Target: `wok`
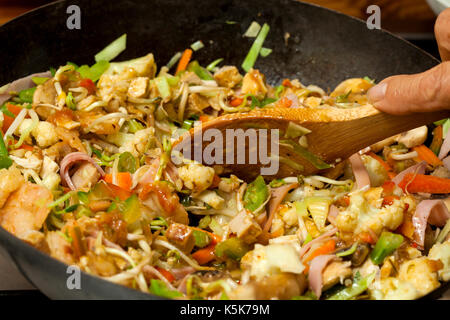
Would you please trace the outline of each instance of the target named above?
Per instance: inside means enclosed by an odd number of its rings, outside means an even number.
[[[184,49],[197,40],[205,42],[205,48],[194,54],[203,65],[221,56],[227,64],[240,65],[251,45],[252,40],[241,36],[252,21],[266,22],[272,27],[264,46],[274,49],[269,57],[259,59],[256,66],[267,76],[269,82],[275,84],[286,78],[299,78],[304,84],[316,84],[324,88],[332,88],[345,78],[369,76],[378,80],[394,74],[420,72],[440,63],[431,56],[410,44],[384,31],[368,29],[364,22],[317,6],[288,0],[194,0],[113,1],[107,0],[73,0],[57,2],[40,8],[15,19],[0,28],[0,84],[4,84],[26,75],[62,65],[69,61],[92,64],[94,55],[108,43],[124,33],[128,34],[127,50],[115,60],[125,60],[154,52],[158,65],[165,65],[173,54]],[[9,257],[29,281],[50,298],[63,299],[157,299],[157,297],[111,283],[85,273],[81,274],[81,289],[69,290],[66,284],[69,276],[66,265],[42,253],[0,228],[1,253]],[[81,10],[81,30],[69,30],[66,26],[68,5],[78,5]],[[443,287],[429,297],[438,297],[447,288]]]

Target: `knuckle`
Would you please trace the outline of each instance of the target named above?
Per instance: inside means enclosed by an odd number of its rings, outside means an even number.
[[[450,62],[445,62],[425,73],[424,77],[420,79],[418,88],[420,91],[425,102],[432,102],[436,103],[440,102],[444,102],[443,99],[448,100],[446,92],[449,92],[449,88],[446,88],[445,85],[450,79]]]

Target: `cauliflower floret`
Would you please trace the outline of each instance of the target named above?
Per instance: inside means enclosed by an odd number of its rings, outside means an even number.
[[[379,289],[371,290],[370,292],[372,297],[377,300],[413,300],[420,297],[420,293],[416,289],[410,282],[390,277],[385,279],[381,280],[378,285]]]
[[[57,173],[59,169],[59,167],[57,163],[47,156],[44,156],[44,157],[40,174],[42,179],[42,184],[50,190],[54,190],[59,184],[61,180],[59,174]]]
[[[377,202],[371,199],[370,203],[363,192],[358,192],[350,196],[350,205],[343,211],[341,211],[337,217],[336,221],[338,229],[344,232],[352,232],[356,234],[367,231],[369,228],[379,236],[384,227],[390,230],[394,230],[402,224],[403,220],[406,198],[406,197],[396,200],[390,205],[379,208],[373,204]],[[372,196],[374,194],[368,193]]]
[[[207,189],[212,183],[214,178],[215,172],[213,168],[204,166],[198,163],[190,163],[178,169],[178,173],[184,184],[187,188],[192,190],[195,193],[199,193]]]
[[[149,141],[154,135],[154,128],[143,129],[138,131],[134,134],[133,138],[125,141],[125,143],[121,146],[119,150],[121,153],[126,152],[130,152],[133,156],[138,157],[142,155],[145,151],[145,149]]]
[[[424,257],[420,257],[406,262],[401,265],[398,278],[402,280],[410,282],[422,296],[427,294],[440,286],[438,279],[437,271],[442,265],[441,263]]]
[[[441,261],[443,265],[443,269],[439,270],[438,274],[441,280],[446,281],[450,281],[450,243],[448,240],[447,242],[436,244],[432,247],[429,253],[428,257],[431,259],[435,260],[439,260]]]
[[[14,164],[8,169],[1,169],[0,172],[0,209],[4,205],[9,195],[20,187],[24,180],[19,169],[18,170]]]
[[[377,187],[382,185],[385,181],[389,179],[388,173],[387,172],[385,168],[381,165],[379,161],[370,156],[362,155],[361,158],[368,173],[370,178],[371,186]]]
[[[54,125],[48,122],[44,121],[40,121],[36,127],[32,132],[33,137],[35,138],[37,143],[39,147],[43,148],[48,147],[54,144],[58,141],[58,137],[56,133],[56,129]]]
[[[260,279],[264,278],[266,276],[276,274],[282,272],[288,272],[297,274],[301,274],[304,270],[304,267],[301,261],[298,253],[294,247],[288,244],[271,244],[264,246],[256,243],[255,249],[247,253],[241,260],[241,266],[242,268],[250,271],[250,276]]]

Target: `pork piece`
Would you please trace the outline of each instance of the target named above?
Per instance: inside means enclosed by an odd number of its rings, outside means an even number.
[[[242,239],[245,242],[250,244],[256,242],[257,237],[261,234],[262,230],[259,224],[253,219],[252,215],[245,210],[243,210],[230,221],[229,226],[231,231],[236,234],[238,238]]]
[[[186,225],[177,223],[172,223],[167,230],[165,234],[169,241],[175,245],[181,250],[188,253],[191,252],[194,247],[195,243],[195,239],[193,235],[193,230]]]
[[[85,189],[89,190],[93,186],[96,184],[100,177],[100,173],[94,165],[88,162],[84,162],[75,172],[72,177],[72,181],[76,188],[81,190]]]
[[[29,232],[33,230],[37,231],[41,229],[50,211],[48,206],[53,200],[53,195],[47,188],[28,182],[24,182],[19,188],[10,195],[2,209],[0,209],[0,218],[1,226],[7,230],[20,238],[26,237]]]
[[[214,77],[214,78],[219,85],[219,86],[231,88],[235,87],[235,86],[241,82],[243,78],[240,74],[238,70],[235,66],[224,66],[215,72]]]

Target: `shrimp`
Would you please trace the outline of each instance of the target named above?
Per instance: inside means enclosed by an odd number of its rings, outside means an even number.
[[[0,223],[2,227],[20,238],[24,238],[29,232],[33,230],[37,231],[40,230],[48,215],[50,210],[47,205],[53,201],[53,195],[47,188],[28,182],[23,182],[21,186],[8,197],[4,206],[0,210]]]

